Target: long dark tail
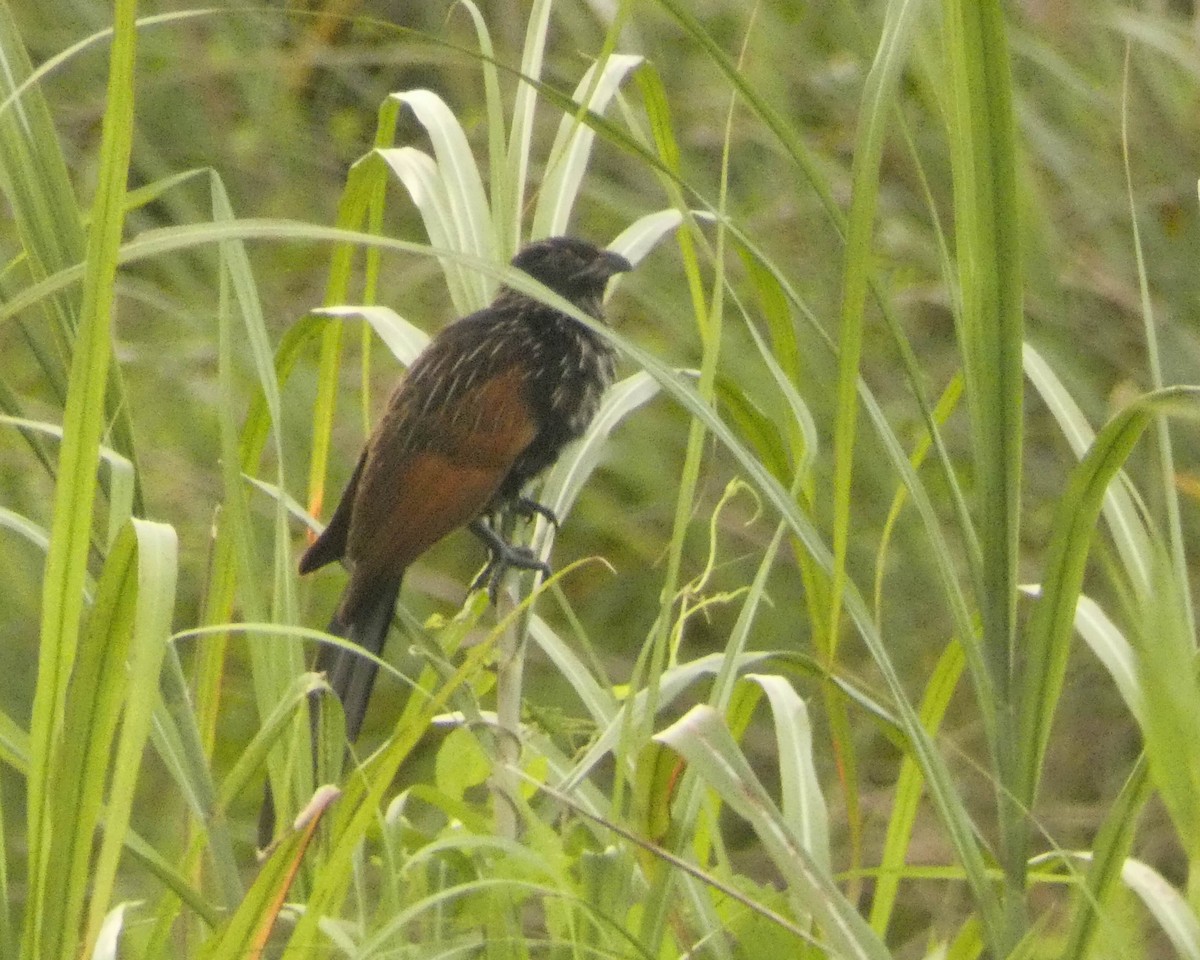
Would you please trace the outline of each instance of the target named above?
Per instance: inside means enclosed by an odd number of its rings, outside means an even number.
[[[348,639],[376,656],[380,656],[393,618],[403,576],[403,572],[394,578],[373,583],[370,590],[356,589],[353,616],[343,616],[346,603],[342,603],[327,628],[328,632]],[[347,742],[353,742],[360,732],[378,670],[377,664],[353,651],[326,644],[321,646],[314,669],[327,675],[330,685],[343,704]],[[265,849],[273,839],[276,813],[271,789],[268,781],[259,818],[258,831],[259,848]],[[315,762],[316,738],[319,721],[319,697],[309,700]]]
[[[403,574],[385,581],[372,583],[370,590],[357,590],[354,608],[350,616],[343,613],[346,603],[342,604],[330,623],[327,632],[346,638],[377,657],[381,655],[393,617]],[[323,644],[317,659],[315,669],[326,674],[332,688],[342,702],[345,717],[347,741],[353,742],[360,733],[378,668],[376,663],[352,651]]]

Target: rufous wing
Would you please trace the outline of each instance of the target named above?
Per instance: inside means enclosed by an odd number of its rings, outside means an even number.
[[[435,410],[393,408],[368,446],[365,464],[356,490],[346,546],[352,570],[351,594],[356,579],[365,585],[390,571],[401,570],[447,534],[473,521],[487,508],[515,461],[532,443],[538,431],[526,398],[523,369],[515,364],[453,396]],[[419,415],[421,423],[410,432],[406,418]],[[348,594],[343,612],[353,612],[354,598]],[[394,400],[399,404],[410,402],[400,392]]]

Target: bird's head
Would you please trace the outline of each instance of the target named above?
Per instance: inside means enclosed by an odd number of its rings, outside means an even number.
[[[632,265],[624,256],[577,238],[562,236],[538,241],[523,248],[512,260],[512,264],[591,315],[599,318],[601,314],[601,303],[608,280],[615,274],[632,270]]]

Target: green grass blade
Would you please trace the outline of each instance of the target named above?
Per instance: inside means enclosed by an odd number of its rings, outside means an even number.
[[[876,553],[876,561],[874,599],[877,621],[882,627],[883,617],[883,591],[890,546],[897,522],[909,497],[909,487],[902,483],[897,489],[890,506]],[[937,423],[944,424],[958,406],[962,390],[962,376],[956,376],[947,385],[932,414]],[[922,468],[934,443],[934,439],[926,430],[916,446],[909,460],[914,473]]]
[[[580,190],[596,135],[592,128],[582,123],[576,115],[569,115],[562,118],[547,161],[547,172],[543,179],[534,214],[530,238],[535,240],[567,233],[572,208]],[[643,57],[628,55],[614,55],[600,64],[591,65],[577,86],[572,98],[586,110],[601,116],[627,75],[643,61]],[[603,67],[596,77],[597,66]]]
[[[112,346],[112,307],[133,131],[133,83],[136,43],[135,1],[118,0],[100,152],[100,167],[88,238],[78,336],[74,349],[64,414],[64,439],[60,451],[51,538],[44,580],[38,676],[31,727],[31,765],[28,800],[29,888],[22,951],[27,960],[64,956],[54,948],[60,937],[77,935],[54,927],[47,899],[52,871],[50,826],[54,818],[56,762],[69,681],[76,653],[97,480],[96,465],[104,423],[105,397]]]
[[[33,71],[7,4],[0,7],[0,184],[12,211],[30,275],[35,282],[71,265],[81,264],[88,256],[85,220],[69,177],[68,164],[39,81],[59,62],[57,57]],[[73,341],[78,322],[79,302],[68,294],[55,294],[39,305],[44,323],[25,326],[27,341],[38,357],[45,378],[58,400],[64,403]],[[131,460],[134,455],[121,371],[111,368],[105,398],[113,445]],[[111,35],[111,31],[103,31],[84,41],[85,45]]]
[[[591,669],[559,635],[543,620],[535,615],[530,622],[530,637],[554,666],[556,673],[568,683],[596,727],[605,727],[612,723],[619,705],[611,690],[597,682]]]
[[[136,599],[128,658],[109,657],[109,669],[127,672],[127,692],[123,700],[120,733],[111,750],[93,741],[91,750],[103,749],[102,760],[112,757],[113,771],[109,790],[103,838],[94,862],[84,875],[91,888],[85,951],[94,944],[113,902],[120,856],[128,840],[135,790],[154,712],[159,700],[159,679],[174,612],[178,545],[175,531],[167,525],[134,519],[130,525],[136,540],[136,581],[129,585]]]
[[[140,758],[149,727],[148,714],[158,697],[158,670],[174,605],[175,537],[170,527],[135,520],[115,542],[104,569],[72,678],[72,691],[63,720],[63,745],[57,758],[54,831],[47,922],[55,922],[56,948],[68,955],[76,953],[85,903],[88,907],[89,930],[84,946],[93,940],[111,900],[118,856],[127,843],[134,782],[140,771]],[[93,835],[103,821],[104,840],[93,863]]]
[[[524,210],[536,107],[553,0],[534,0],[528,16],[521,58],[519,82],[513,105],[512,122],[508,146],[505,178],[510,186],[512,222],[496,222],[505,233],[508,242],[503,247],[514,252],[522,245],[521,217]]]
[[[268,937],[298,871],[300,863],[312,840],[313,833],[330,805],[338,799],[338,791],[334,787],[326,786],[319,789],[299,818],[264,863],[242,902],[220,930],[204,944],[197,956],[203,960],[240,960],[244,958],[261,956]]]
[[[1171,574],[1181,580],[1176,595],[1181,603],[1189,634],[1195,647],[1196,622],[1187,570],[1188,566],[1177,486],[1174,454],[1168,418],[1161,414],[1156,418],[1154,427],[1159,465],[1162,501],[1167,515],[1167,536],[1172,563]],[[1158,333],[1155,321],[1135,198],[1128,129],[1128,112],[1129,56],[1127,50],[1122,104],[1122,154],[1133,244],[1137,269],[1141,313],[1146,344],[1150,385],[1154,390],[1165,387]]]
[[[321,338],[316,398],[313,407],[311,448],[309,454],[308,507],[315,516],[321,514],[325,500],[325,485],[333,431],[342,352],[342,324],[327,325]],[[386,185],[386,179],[377,154],[371,152],[352,165],[338,205],[337,226],[356,231],[366,220],[373,233],[375,217],[382,214]],[[348,242],[338,245],[332,257],[323,302],[327,306],[349,301],[353,262],[359,247]],[[377,150],[393,141],[400,106],[389,99],[380,108],[376,136]],[[364,437],[370,430],[370,408],[366,391],[370,361],[370,339],[365,334],[362,340],[363,388],[362,416]],[[380,251],[367,248],[363,300],[373,301],[374,288],[371,279],[378,270]]]
[[[1083,960],[1092,955],[1091,946],[1097,935],[1104,931],[1108,922],[1104,909],[1121,877],[1123,865],[1131,853],[1141,813],[1153,794],[1147,761],[1144,753],[1138,760],[1116,799],[1107,810],[1105,820],[1092,845],[1092,856],[1084,888],[1081,892],[1070,933],[1062,955],[1064,960]]]
[[[1028,832],[1025,814],[1032,800],[1021,780],[1014,735],[1021,719],[1010,714],[1035,679],[1014,676],[1021,476],[1023,457],[1023,277],[1011,79],[1004,9],[997,0],[944,0],[942,5],[950,94],[950,150],[953,173],[958,275],[962,307],[959,330],[971,430],[976,488],[976,516],[982,556],[978,596],[985,652],[999,700],[983,703],[983,709],[997,712],[997,738],[993,741],[1000,799],[1001,859],[1006,878],[1006,914],[1003,930],[988,929],[988,938],[995,952],[1006,953],[1024,936],[1024,893]],[[1040,675],[1040,665],[1029,659],[1031,673]]]
[[[62,726],[63,743],[56,758],[54,806],[51,841],[53,852],[47,881],[44,922],[53,926],[44,948],[65,957],[77,953],[91,862],[93,834],[99,822],[117,722],[127,693],[127,679],[124,673],[137,606],[137,554],[134,533],[128,529],[113,548],[101,577],[96,600],[91,611],[86,639],[72,673],[72,696],[66,703]]]
[[[255,373],[275,429],[272,433],[275,463],[275,482],[279,489],[287,489],[284,471],[286,460],[282,437],[283,414],[279,383],[276,378],[274,360],[261,303],[244,244],[239,241],[227,241],[221,245],[220,254],[243,324]],[[291,561],[289,531],[285,506],[278,501],[274,514],[274,545],[273,554],[274,578],[272,615],[278,622],[295,623],[296,612]],[[214,219],[217,223],[232,222],[235,218],[227,193],[219,177],[214,176],[211,185]]]
[[[213,816],[224,816],[237,795],[243,791],[259,777],[268,753],[275,741],[284,734],[292,718],[303,712],[311,694],[328,689],[328,685],[318,674],[302,673],[294,679],[281,700],[263,720],[261,726],[226,776],[209,812]]]
[[[688,35],[699,44],[735,90],[777,138],[788,154],[797,165],[816,194],[830,220],[840,231],[844,230],[844,217],[822,170],[822,165],[806,145],[798,132],[779,111],[775,110],[745,76],[721,45],[703,26],[692,12],[692,5],[679,0],[658,0],[658,4],[677,20]]]
[[[609,249],[623,253],[631,263],[638,263],[655,247],[661,238],[679,226],[683,221],[683,213],[674,209],[665,209],[641,216],[621,232],[609,245]]]
[[[954,167],[959,277],[963,307],[960,335],[978,478],[979,529],[985,531],[981,606],[985,635],[999,690],[1007,686],[1010,649],[1014,635],[1021,456],[1022,378],[1022,284],[1014,138],[1006,31],[999,3],[946,0],[944,10],[953,94],[951,148]]]
[[[812,728],[806,705],[787,680],[778,676],[750,673],[746,679],[759,685],[766,694],[772,711],[779,770],[782,820],[788,825],[816,866],[828,876],[832,873],[829,815],[813,760]]]
[[[1139,725],[1144,727],[1146,718],[1146,689],[1139,675],[1135,650],[1116,625],[1096,602],[1085,595],[1080,595],[1076,608],[1075,627],[1080,636],[1109,673],[1126,706]]]
[[[1096,521],[1110,485],[1153,416],[1177,408],[1181,400],[1200,401],[1200,388],[1176,388],[1145,395],[1116,416],[1098,435],[1087,456],[1077,466],[1060,501],[1052,529],[1041,590],[1025,633],[1025,655],[1035,675],[1028,679],[1028,699],[1022,706],[1020,787],[1022,796],[1035,796],[1050,733],[1050,727],[1065,677],[1070,638]]]
[[[731,667],[723,654],[714,654],[698,658],[664,671],[660,688],[653,702],[644,688],[626,699],[607,727],[601,729],[586,752],[577,761],[558,787],[563,790],[572,790],[585,781],[588,774],[618,746],[624,727],[630,723],[644,724],[653,722],[655,717],[649,714],[650,705],[660,712],[672,704],[693,685],[726,671],[735,677],[748,670],[760,667],[772,657],[770,652],[744,654],[734,659]],[[627,719],[626,713],[636,714],[636,720]]]
[[[418,210],[432,246],[443,249],[459,249],[459,243],[446,183],[440,175],[436,161],[424,152],[412,147],[380,149],[378,153],[404,187]],[[461,314],[466,314],[479,307],[486,292],[481,289],[477,279],[471,279],[471,274],[451,259],[445,258],[440,261],[454,308]]]
[[[272,559],[269,586],[261,562],[263,552],[250,511],[240,466],[235,365],[246,345],[271,425],[277,488],[286,489],[281,431],[282,404],[263,313],[243,242],[234,237],[219,244],[220,296],[218,314],[219,349],[218,374],[222,392],[219,413],[224,489],[223,509],[233,539],[237,589],[247,620],[293,624],[297,618],[286,507],[282,500],[275,501],[273,535],[268,550]],[[250,646],[251,673],[260,718],[268,715],[303,668],[301,652],[297,645],[267,641]],[[292,800],[312,794],[312,772],[310,763],[292,764],[285,779],[281,761],[271,766],[275,804],[282,810],[293,810]],[[214,176],[210,184],[215,224],[233,223],[232,209],[220,179]],[[301,755],[301,743],[307,743],[308,734],[298,722],[293,733],[291,756]],[[244,331],[244,344],[235,335],[235,312]]]
[[[721,797],[729,806],[750,823],[772,861],[783,876],[798,905],[816,919],[835,953],[847,957],[882,960],[891,956],[865,921],[791,831],[717,713],[707,706],[698,706],[654,738],[678,752]]]
[[[386,306],[333,306],[313,311],[313,317],[332,318],[339,320],[356,319],[366,321],[387,347],[393,356],[405,367],[409,366],[430,341],[430,335]]]
[[[863,341],[864,312],[870,279],[874,271],[872,244],[879,187],[879,170],[884,144],[887,118],[909,51],[909,39],[923,5],[915,0],[888,3],[887,16],[877,53],[864,87],[852,175],[853,193],[845,250],[838,341],[838,382],[834,439],[833,518],[833,566],[827,639],[830,655],[836,650],[840,634],[841,598],[846,576],[845,565],[849,539],[854,449],[859,406],[857,393]]]
[[[4,529],[28,541],[44,553],[48,549],[50,538],[47,530],[35,522],[6,508],[0,508],[0,529]]]
[[[471,18],[476,34],[480,55],[480,66],[483,76],[487,117],[488,149],[488,167],[490,179],[490,200],[492,212],[493,240],[498,259],[507,262],[516,252],[515,244],[516,236],[509,232],[509,227],[520,224],[520,211],[513,203],[514,185],[510,180],[506,162],[506,136],[503,103],[493,42],[485,20],[475,3],[470,0],[462,0],[462,4]]]
[[[453,113],[441,98],[429,91],[414,90],[392,95],[393,99],[411,109],[429,136],[436,160],[438,181],[443,187],[448,205],[449,219],[447,223],[451,238],[450,247],[484,260],[497,260],[489,205],[475,161],[464,131]],[[466,292],[464,302],[455,301],[456,310],[463,315],[485,306],[492,298],[495,287],[488,276],[454,266],[454,271],[459,272],[458,283]]]
[[[1143,862],[1131,858],[1125,861],[1121,870],[1121,877],[1126,886],[1140,898],[1157,921],[1179,956],[1191,960],[1200,960],[1200,922],[1191,906],[1159,872]]]
[[[210,767],[212,748],[207,748],[194,711],[192,695],[175,647],[171,644],[166,651],[161,684],[162,694],[152,731],[152,744],[202,829],[197,829],[193,837],[193,860],[205,848],[209,853],[221,902],[229,910],[241,900],[244,889],[234,852],[232,835],[215,804],[216,791]]]
[[[33,70],[8,4],[0,5],[0,57],[3,61],[0,118],[0,183],[14,217],[23,250],[35,281],[82,260],[87,243],[82,217],[48,105],[39,85],[29,83]],[[70,298],[59,296],[46,301],[45,317],[50,326],[48,343],[57,343],[64,351],[56,360],[65,365],[68,338],[75,329],[78,304]],[[53,366],[43,370],[61,398],[65,396],[67,369]]]
[[[367,830],[375,820],[379,805],[397,770],[426,732],[430,723],[446,706],[459,689],[476,678],[493,651],[495,635],[490,642],[485,642],[469,649],[460,666],[444,681],[428,670],[429,682],[435,685],[426,696],[411,696],[390,738],[361,768],[352,772],[345,784],[344,796],[333,816],[328,853],[316,874],[306,907],[283,954],[284,960],[310,956],[317,940],[318,926],[322,918],[337,913],[351,882],[354,860]],[[503,622],[497,628],[497,632],[506,628]]]
[[[826,584],[807,562],[801,564],[810,610],[823,600],[829,609],[816,612],[825,622],[811,631],[814,643],[833,664],[841,635],[842,597],[846,580],[846,562],[849,543],[855,445],[859,410],[859,389],[866,297],[875,268],[872,247],[879,183],[879,167],[883,149],[887,116],[898,80],[908,54],[908,36],[920,6],[916,3],[891,3],[875,59],[864,86],[852,175],[852,203],[847,228],[838,332],[836,408],[833,443],[832,516],[833,570]],[[832,698],[827,705],[831,739],[838,757],[851,835],[851,857],[857,863],[860,843],[858,763],[848,721],[839,702]]]
[[[1144,594],[1150,585],[1153,556],[1146,526],[1130,492],[1127,479],[1122,474],[1105,494],[1103,514],[1127,575],[1138,594]],[[1050,366],[1032,346],[1026,344],[1024,348],[1024,367],[1029,380],[1048,407],[1075,456],[1082,459],[1095,440],[1095,434],[1081,410]]]
[[[917,816],[923,788],[923,778],[920,768],[911,756],[906,756],[902,762],[896,785],[873,898],[869,921],[872,928],[880,938],[885,938],[898,894]],[[931,736],[936,736],[954,693],[957,689],[965,663],[961,644],[952,641],[943,652],[929,679],[921,706],[921,721]]]
[[[1143,735],[1152,780],[1170,816],[1192,872],[1200,862],[1200,688],[1195,671],[1184,666],[1194,664],[1196,640],[1190,629],[1187,604],[1181,595],[1176,574],[1162,546],[1152,589],[1138,614],[1136,632],[1137,670],[1145,705]]]

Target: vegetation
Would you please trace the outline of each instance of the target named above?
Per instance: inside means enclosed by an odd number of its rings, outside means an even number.
[[[1193,599],[1197,334],[1198,20],[1161,3],[838,2],[574,3],[411,5],[392,21],[361,6],[147,10],[49,1],[0,9],[0,243],[0,553],[6,573],[0,605],[0,957],[1117,957],[1200,956],[1200,705]],[[390,384],[434,328],[486,302],[525,239],[570,231],[619,248],[638,263],[609,304],[623,372],[591,434],[558,464],[538,494],[566,523],[519,528],[556,568],[548,585],[513,576],[496,607],[465,591],[483,559],[469,537],[451,537],[411,571],[366,734],[346,760],[338,710],[323,709],[318,771],[312,770],[307,701],[329,690],[306,666],[342,578],[296,576],[305,531],[324,519]],[[256,816],[266,778],[289,822],[256,859]]]

